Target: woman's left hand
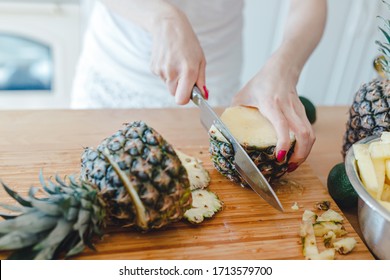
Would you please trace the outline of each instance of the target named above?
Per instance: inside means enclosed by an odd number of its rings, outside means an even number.
[[[270,121],[275,128],[278,140],[275,151],[278,160],[283,161],[290,147],[290,132],[294,133],[296,141],[294,152],[289,161],[288,172],[294,171],[308,156],[315,141],[314,132],[310,123],[307,118],[304,107],[300,100],[296,90],[296,85],[298,80],[299,74],[293,67],[289,67],[284,59],[278,55],[274,55],[269,59],[265,65],[239,92],[235,97],[233,101],[234,105],[244,105],[257,107],[262,114]]]

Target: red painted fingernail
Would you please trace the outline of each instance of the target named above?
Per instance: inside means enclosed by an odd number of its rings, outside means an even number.
[[[299,165],[296,163],[289,163],[288,165],[287,172],[290,172],[288,173],[292,172],[297,169]]]
[[[205,99],[208,100],[209,96],[209,92],[206,86],[204,84],[203,88],[205,93]]]
[[[280,150],[277,155],[277,160],[278,162],[282,162],[285,158],[286,152],[285,150]]]

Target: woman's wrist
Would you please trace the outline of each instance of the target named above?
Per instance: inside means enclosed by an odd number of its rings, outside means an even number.
[[[286,50],[281,47],[271,56],[262,70],[275,75],[280,79],[284,80],[288,79],[290,83],[291,83],[295,86],[298,82],[299,77],[302,70],[302,66],[296,59],[293,54],[288,50]]]
[[[150,33],[154,34],[158,32],[163,28],[167,26],[179,26],[186,17],[182,11],[176,7],[163,1],[164,3],[158,11],[152,18],[148,27],[147,28]]]

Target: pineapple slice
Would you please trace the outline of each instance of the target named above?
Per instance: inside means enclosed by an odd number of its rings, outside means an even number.
[[[380,183],[378,181],[377,173],[375,169],[375,166],[372,160],[368,148],[368,144],[354,144],[353,149],[357,163],[361,179],[366,188],[373,192],[377,192],[379,188]],[[377,161],[376,166],[381,166]],[[379,177],[382,178],[382,176]]]
[[[176,149],[176,153],[183,165],[187,171],[188,176],[190,184],[190,188],[191,190],[207,188],[210,182],[210,176],[208,172],[203,166],[202,162],[198,159],[194,157],[187,155],[182,152]]]
[[[205,218],[210,218],[217,212],[221,210],[222,206],[222,202],[220,201],[215,193],[205,190],[200,189],[192,191],[192,207],[184,213],[184,217],[190,222],[196,224],[203,222]]]
[[[333,243],[334,248],[341,254],[347,254],[351,252],[355,247],[357,243],[356,239],[352,237],[348,237],[339,240]]]

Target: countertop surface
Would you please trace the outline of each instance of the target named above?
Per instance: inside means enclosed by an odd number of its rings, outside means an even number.
[[[92,146],[96,147],[103,139],[120,129],[123,123],[138,120],[142,120],[157,130],[169,142],[176,148],[201,159],[212,177],[210,189],[218,194],[224,203],[224,209],[213,218],[206,220],[203,224],[195,226],[185,222],[179,222],[162,230],[148,233],[142,233],[129,229],[108,229],[106,237],[97,244],[97,253],[87,250],[75,258],[89,259],[302,259],[299,231],[300,220],[304,209],[312,209],[315,201],[331,200],[326,188],[326,178],[331,168],[342,160],[341,152],[342,139],[348,114],[346,107],[319,107],[317,111],[317,120],[314,126],[317,140],[307,161],[294,172],[285,177],[292,182],[297,182],[300,186],[299,190],[286,189],[280,188],[276,190],[286,211],[282,214],[272,208],[250,190],[239,187],[228,181],[215,171],[208,157],[208,135],[199,122],[199,113],[196,108],[133,110],[82,110],[4,111],[0,112],[0,177],[2,181],[24,195],[31,185],[38,185],[38,174],[41,169],[46,178],[56,174],[65,175],[79,172],[80,158],[83,147]],[[359,237],[359,230],[356,217],[356,208],[343,213],[346,217],[345,226],[349,235],[358,239],[358,245],[351,254],[344,256],[338,255],[336,259],[373,259],[372,255]],[[1,189],[0,196],[1,202],[11,203],[11,199]],[[293,211],[290,206],[297,201],[300,207],[299,211]],[[342,212],[333,201],[332,209]],[[5,258],[7,254],[1,253],[0,258]]]

